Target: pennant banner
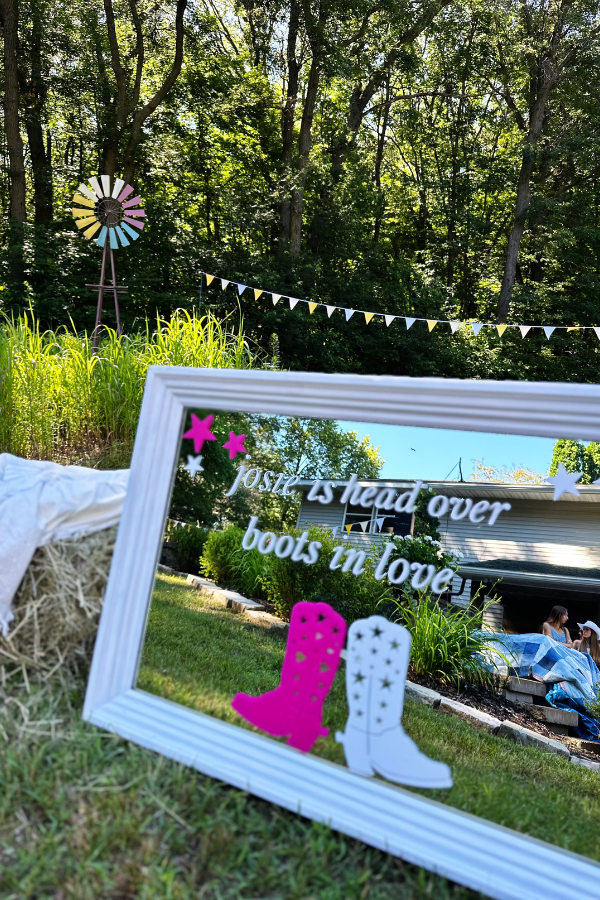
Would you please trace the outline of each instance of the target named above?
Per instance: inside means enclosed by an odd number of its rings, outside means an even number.
[[[344,312],[346,321],[350,320],[356,311],[360,313],[365,317],[365,322],[368,326],[375,316],[382,316],[388,328],[396,318],[404,319],[408,331],[416,321],[427,323],[429,333],[439,324],[449,324],[453,335],[464,325],[470,325],[476,337],[484,327],[493,325],[496,329],[498,336],[502,337],[507,329],[519,329],[522,338],[524,339],[532,329],[542,329],[548,341],[556,331],[577,332],[588,330],[593,330],[600,341],[600,326],[565,326],[506,324],[498,324],[482,322],[465,322],[453,320],[436,320],[416,317],[395,315],[341,307],[298,298],[288,297],[289,306],[292,311],[299,302],[308,303],[309,313],[313,314],[318,306],[325,307],[329,319],[337,308]],[[222,290],[226,290],[230,284],[237,288],[240,297],[249,286],[203,272],[208,287],[215,280],[220,281]],[[256,301],[264,294],[271,294],[272,302],[275,307],[283,295],[269,292],[259,288],[252,288]]]

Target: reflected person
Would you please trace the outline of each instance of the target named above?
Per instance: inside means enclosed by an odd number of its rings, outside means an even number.
[[[568,629],[564,626],[569,616],[568,610],[562,606],[557,605],[552,608],[547,619],[543,624],[541,632],[556,641],[563,644],[568,647],[573,648],[574,645],[572,641]]]
[[[600,667],[600,627],[590,620],[587,620],[584,624],[578,623],[582,633],[582,638],[574,642],[575,649],[590,655],[598,667]]]

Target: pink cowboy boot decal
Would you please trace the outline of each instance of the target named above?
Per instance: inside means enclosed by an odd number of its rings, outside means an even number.
[[[327,735],[329,730],[322,725],[323,704],[335,678],[346,635],[346,621],[326,603],[314,603],[302,601],[293,607],[288,638],[279,687],[258,697],[253,697],[240,693],[235,696],[231,704],[234,710],[253,725],[274,736],[288,736],[287,744],[307,753],[319,737]]]

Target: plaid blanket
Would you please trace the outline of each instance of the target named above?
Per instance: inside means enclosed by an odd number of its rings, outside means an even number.
[[[490,635],[492,658],[497,665],[504,662],[498,654],[498,650],[503,654],[520,677],[533,677],[551,685],[559,682],[564,693],[574,701],[592,700],[595,696],[595,685],[600,679],[600,672],[592,659],[589,655],[567,647],[545,635],[535,633],[519,635],[496,634]]]

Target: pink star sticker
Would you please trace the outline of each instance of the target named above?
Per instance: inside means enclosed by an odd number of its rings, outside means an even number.
[[[195,414],[191,413],[192,428],[183,434],[183,438],[188,438],[194,440],[194,451],[197,455],[201,450],[206,440],[217,440],[216,436],[209,430],[214,419],[214,414],[209,415],[203,420],[199,419]]]
[[[243,445],[246,435],[242,434],[238,436],[233,432],[229,432],[229,440],[221,446],[224,448],[229,450],[230,459],[234,459],[237,453],[241,452],[246,453],[246,449]]]

